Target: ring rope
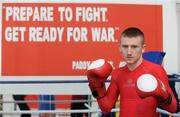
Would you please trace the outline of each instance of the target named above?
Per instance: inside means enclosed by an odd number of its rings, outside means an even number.
[[[0,114],[21,114],[25,113],[32,114],[40,114],[47,113],[51,114],[54,113],[58,114],[61,113],[59,114],[66,113],[94,113],[101,112],[101,110],[99,109],[85,109],[81,110],[42,110],[34,111],[36,110],[32,111],[0,111]],[[174,117],[180,117],[180,114],[176,113],[171,113],[167,111],[157,108],[157,109],[156,111],[160,113],[167,114],[165,115],[170,115]],[[119,112],[119,108],[113,108],[111,112]]]

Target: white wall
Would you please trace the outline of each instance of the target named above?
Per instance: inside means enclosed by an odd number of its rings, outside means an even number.
[[[177,42],[178,46],[179,46],[180,46],[180,0],[179,1],[179,3],[177,5],[177,11],[176,9],[177,17],[177,31],[178,33],[177,38]],[[177,52],[178,50],[178,72],[180,75],[180,59],[179,61],[180,57],[180,47],[179,47],[178,48]],[[176,83],[176,90],[178,94],[179,100],[180,98],[180,83],[178,83],[180,82]]]
[[[177,32],[178,30],[178,40],[177,38],[178,42],[178,73],[180,73],[180,46],[179,48],[180,44],[180,0],[179,3],[177,5],[177,18],[178,28]]]
[[[165,52],[167,53],[165,57],[164,64],[165,68],[168,73],[177,73],[178,71],[178,41],[177,34],[178,36],[177,29],[177,21],[176,4],[176,0],[164,0],[163,5],[163,42],[164,40],[163,47]]]

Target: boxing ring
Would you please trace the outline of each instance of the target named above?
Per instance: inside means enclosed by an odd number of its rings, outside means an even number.
[[[66,116],[64,117],[70,117],[68,116],[72,113],[88,113],[89,115],[93,113],[95,113],[99,115],[99,116],[101,115],[101,111],[99,108],[95,108],[91,107],[91,103],[97,103],[95,99],[89,99],[87,100],[57,100],[45,101],[39,100],[21,101],[6,101],[0,100],[0,104],[5,104],[9,103],[13,104],[20,103],[41,103],[39,102],[48,103],[60,104],[65,103],[84,103],[84,104],[87,108],[88,109],[84,109],[70,110],[72,109],[67,110],[63,109],[53,110],[28,110],[30,111],[14,110],[11,111],[7,110],[0,110],[0,116],[3,115],[11,115],[9,116],[19,115],[25,113],[32,114],[36,115],[45,113],[52,114],[57,114],[55,115],[61,114]],[[77,84],[81,83],[87,85],[88,81],[86,80],[58,80],[54,81],[50,80],[48,81],[0,81],[0,85],[11,84],[48,84],[55,84],[53,83],[60,84]],[[175,113],[171,113],[167,111],[163,110],[159,108],[157,108],[157,112],[162,113],[171,117],[180,117],[180,112]],[[169,83],[170,82],[176,83],[176,84],[180,82],[180,75],[174,74],[170,75],[168,75],[169,79]],[[113,108],[111,112],[119,112],[119,108]],[[4,89],[0,87],[2,92],[6,89]],[[109,83],[109,80],[106,82]],[[57,117],[59,117],[58,115]]]

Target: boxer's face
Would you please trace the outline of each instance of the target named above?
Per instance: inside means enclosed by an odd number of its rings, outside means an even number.
[[[144,52],[145,46],[142,42],[142,37],[140,36],[136,36],[138,37],[121,37],[120,44],[120,51],[123,57],[124,61],[126,61],[127,64],[131,65],[135,65],[137,64],[138,66],[138,62],[139,64],[141,60],[142,62],[142,53]]]

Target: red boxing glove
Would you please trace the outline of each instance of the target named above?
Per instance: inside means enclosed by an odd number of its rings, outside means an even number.
[[[142,75],[137,79],[136,86],[136,90],[138,94],[141,98],[144,98],[149,96],[153,96],[159,101],[157,102],[164,103],[170,104],[172,100],[172,98],[170,94],[171,93],[168,93],[167,89],[163,82],[153,76],[154,75],[148,74],[144,74]]]
[[[92,94],[95,98],[100,98],[104,96],[106,92],[105,83],[106,80],[110,74],[112,70],[112,66],[106,61],[103,59],[99,59],[97,60],[92,62],[90,66],[88,68],[87,73],[87,77],[89,82],[89,86],[91,90]]]

